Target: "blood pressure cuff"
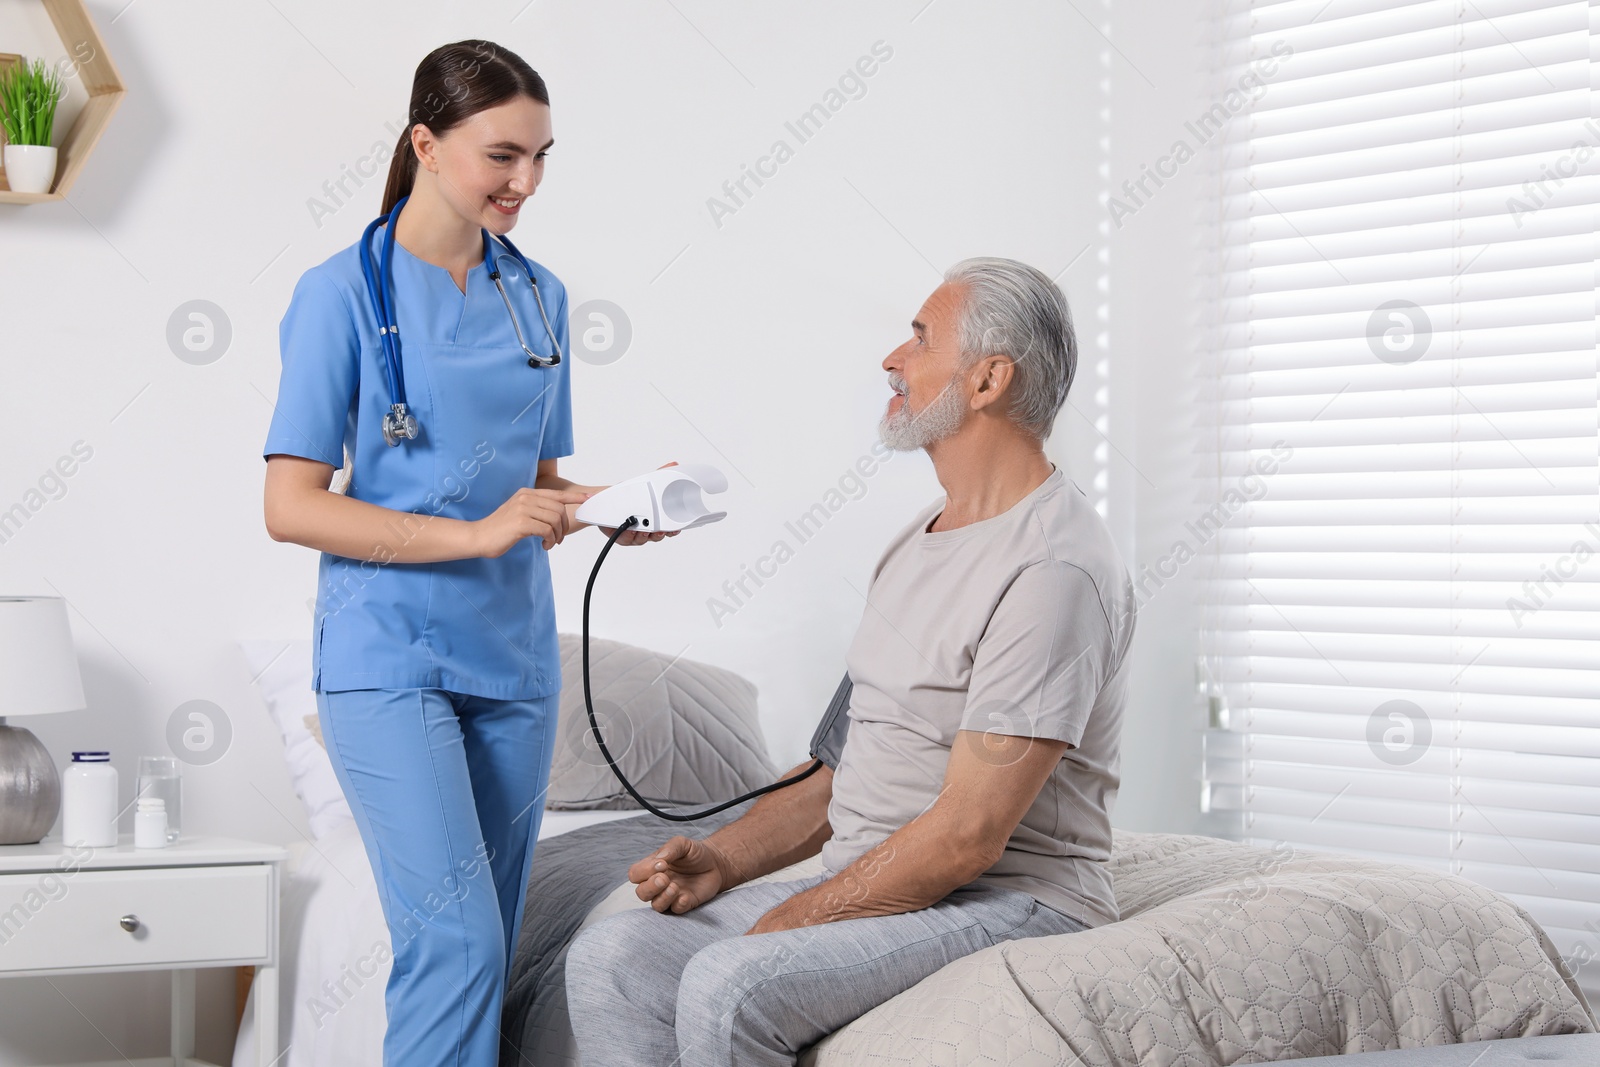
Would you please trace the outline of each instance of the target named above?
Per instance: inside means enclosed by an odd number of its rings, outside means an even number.
[[[836,770],[846,740],[850,721],[848,711],[853,685],[847,672],[831,700],[810,742],[809,754],[814,759],[820,759],[831,769]]]

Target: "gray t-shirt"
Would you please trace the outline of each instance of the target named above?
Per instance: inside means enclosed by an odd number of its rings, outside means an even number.
[[[1126,689],[1125,656],[1134,630],[1134,588],[1105,524],[1079,488],[1057,467],[1038,487],[1002,514],[949,531],[926,532],[943,509],[944,497],[926,507],[890,542],[872,573],[866,610],[845,660],[851,681],[848,734],[834,775],[829,817],[833,832],[820,857],[832,875],[932,806],[940,791],[958,729],[1064,740],[1071,744],[1007,842],[1003,857],[977,879],[1028,893],[1042,903],[1091,927],[1119,920],[1107,864],[1111,843],[1110,813],[1119,784],[1119,739]]]

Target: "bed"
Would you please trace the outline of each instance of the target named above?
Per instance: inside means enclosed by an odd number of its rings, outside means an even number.
[[[1528,1058],[1600,1062],[1600,1026],[1572,976],[1539,926],[1516,904],[1467,880],[1418,868],[1329,853],[1263,848],[1205,837],[1116,831],[1111,864],[1122,921],[1081,933],[1007,942],[956,961],[802,1052],[804,1067],[886,1067],[891,1064],[1070,1064],[1179,1067],[1331,1057],[1364,1067],[1370,1055],[1402,1057],[1394,1067],[1498,1062],[1484,1054],[1528,1048]],[[245,649],[285,739],[285,751],[316,836],[293,846],[284,892],[280,990],[282,1067],[381,1062],[388,938],[365,851],[341,798],[317,791],[317,742],[296,709],[294,660],[278,645]],[[565,949],[579,929],[624,908],[642,907],[624,870],[682,826],[636,810],[585,741],[581,694],[569,709],[565,695],[550,809],[543,818],[502,1017],[502,1065],[578,1067],[564,996]],[[694,805],[734,795],[775,777],[754,717],[754,689],[736,675],[681,661],[664,677],[667,659],[633,647],[596,642],[595,677],[607,718],[624,736],[644,793]],[[821,868],[814,856],[762,880],[802,878]],[[743,813],[742,804],[695,824],[702,836]],[[234,1056],[237,1067],[255,1065],[247,1021]],[[260,667],[275,650],[285,670]]]

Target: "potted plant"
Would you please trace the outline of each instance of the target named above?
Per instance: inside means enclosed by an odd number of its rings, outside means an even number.
[[[50,144],[56,107],[64,92],[59,74],[36,58],[31,66],[18,61],[0,74],[0,118],[8,143],[4,146],[3,159],[6,176],[12,192],[48,193],[54,181],[57,163],[57,149]]]

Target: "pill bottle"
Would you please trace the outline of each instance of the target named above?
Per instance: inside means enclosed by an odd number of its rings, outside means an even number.
[[[167,831],[167,819],[164,799],[157,797],[140,797],[137,802],[135,817],[134,844],[135,848],[162,848],[168,846]]]
[[[118,776],[107,751],[73,751],[71,766],[62,774],[63,844],[93,847],[113,847],[117,844]]]

